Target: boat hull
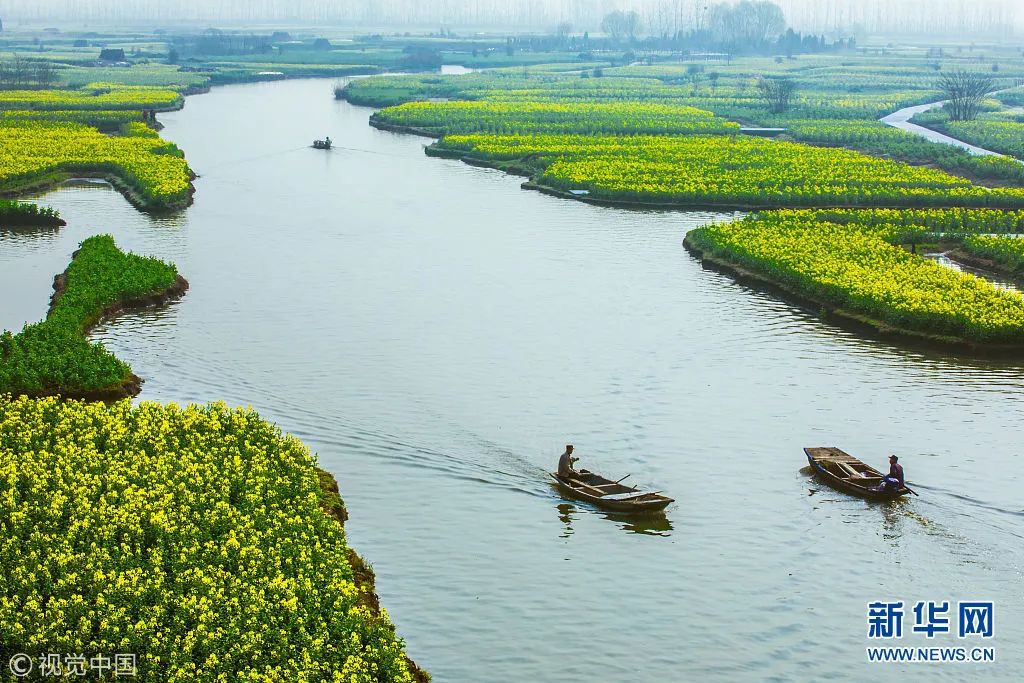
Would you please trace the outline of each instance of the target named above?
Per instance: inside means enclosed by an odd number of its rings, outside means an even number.
[[[638,499],[617,500],[599,496],[573,485],[571,481],[565,479],[554,473],[550,473],[561,491],[572,498],[588,502],[607,510],[630,513],[648,513],[662,511],[675,500],[656,494],[645,494],[636,490],[637,496],[649,496]]]
[[[897,499],[910,494],[910,490],[905,487],[897,491],[879,491],[870,486],[859,485],[852,482],[847,478],[840,477],[825,466],[814,453],[826,449],[817,449],[805,448],[804,450],[808,461],[818,478],[837,490],[871,500],[885,501]],[[871,468],[865,468],[881,478],[881,474]],[[839,449],[828,449],[837,451]]]

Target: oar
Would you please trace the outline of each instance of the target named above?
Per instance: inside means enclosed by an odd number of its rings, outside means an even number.
[[[906,488],[909,492],[918,497],[919,497],[919,494],[918,494],[912,489],[904,483],[904,488]]]
[[[619,480],[613,483],[619,484],[620,483],[630,476],[631,476],[631,474],[627,474]]]

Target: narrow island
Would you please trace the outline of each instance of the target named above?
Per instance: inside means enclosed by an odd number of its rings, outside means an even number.
[[[141,391],[142,380],[124,363],[99,344],[88,341],[86,335],[100,321],[134,309],[162,305],[184,295],[189,285],[173,265],[160,260],[122,252],[109,235],[99,235],[84,240],[65,272],[56,276],[49,311],[45,321],[28,325],[16,335],[6,330],[0,337],[0,393],[35,397],[56,396],[94,400],[113,400],[135,396]]]
[[[57,211],[48,207],[40,207],[36,204],[13,201],[0,200],[0,227],[62,227],[66,224]]]
[[[839,210],[780,211],[758,214],[727,224],[715,224],[689,231],[683,245],[705,264],[827,315],[831,319],[885,335],[985,352],[1024,352],[1024,297],[997,287],[983,278],[944,267],[922,255],[928,250],[950,250],[963,261],[971,261],[993,272],[1019,278],[1024,246],[1014,235],[1024,229],[1024,212],[946,209],[898,212],[882,210]]]

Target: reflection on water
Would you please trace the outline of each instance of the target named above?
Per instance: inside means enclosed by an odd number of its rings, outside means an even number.
[[[568,538],[573,534],[572,523],[576,509],[575,505],[568,503],[562,503],[557,506],[559,514],[559,519],[564,526],[564,528],[560,536],[562,538]]]
[[[621,530],[636,534],[668,537],[673,529],[672,525],[664,511],[649,513],[624,513],[608,511],[582,503],[579,504],[564,502],[557,505],[558,516],[563,526],[560,534],[560,538],[568,538],[574,534],[573,522],[582,515],[591,515],[612,522]]]
[[[896,499],[887,501],[875,501],[874,507],[880,510],[882,517],[882,535],[884,540],[894,546],[898,546],[902,533],[902,528],[906,518],[903,499]]]
[[[997,274],[967,265],[959,262],[944,252],[942,253],[933,253],[925,254],[925,257],[930,259],[943,266],[957,272],[967,273],[981,278],[989,282],[994,286],[999,289],[1021,293],[1020,287],[1014,281],[1001,277]]]
[[[1001,642],[1024,642],[1024,548],[1020,530],[1024,364],[1017,359],[970,359],[858,335],[702,267],[679,246],[685,231],[725,215],[610,210],[521,190],[521,179],[423,155],[423,140],[367,127],[368,110],[335,101],[324,81],[292,81],[217,89],[160,118],[199,175],[195,205],[171,219],[142,215],[108,187],[64,188],[42,197],[70,222],[58,232],[0,235],[0,327],[16,327],[44,316],[54,274],[63,271],[79,241],[109,231],[122,247],[175,262],[192,287],[175,305],[106,322],[93,334],[146,380],[142,399],[248,404],[303,440],[338,479],[351,515],[345,534],[376,570],[378,591],[414,658],[441,681],[741,680],[902,679],[906,673],[865,664],[861,640],[865,599],[998,599]],[[621,517],[557,497],[546,477],[571,434],[591,470],[631,472],[641,487],[664,490],[680,500],[659,520]],[[876,463],[896,451],[921,496],[886,509],[827,489],[796,473],[806,463],[801,448],[814,443],[834,444]],[[1010,681],[1024,677],[1024,664],[1008,655],[986,671]],[[312,131],[329,132],[343,150],[328,156],[307,148]],[[961,668],[930,668],[927,678],[961,680]],[[256,158],[251,141],[259,139],[267,154]],[[565,652],[587,652],[567,665]]]
[[[56,226],[13,226],[0,224],[0,244],[6,241],[15,242],[23,244],[29,244],[36,241],[52,241],[57,235],[61,228]]]

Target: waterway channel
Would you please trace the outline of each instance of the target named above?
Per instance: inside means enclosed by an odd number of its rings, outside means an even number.
[[[52,282],[82,238],[109,231],[123,247],[173,260],[192,285],[178,304],[106,323],[94,334],[146,380],[141,400],[248,403],[307,443],[337,477],[350,511],[349,538],[377,571],[379,592],[412,656],[440,682],[523,681],[963,680],[970,665],[879,665],[866,662],[867,602],[932,600],[995,600],[997,661],[983,666],[986,681],[1024,678],[1024,549],[1020,418],[1024,403],[1024,363],[1008,360],[972,360],[866,339],[703,267],[680,246],[689,228],[731,216],[602,208],[522,190],[518,177],[423,155],[424,139],[369,128],[369,110],[333,100],[331,81],[299,80],[225,87],[189,99],[184,110],[162,116],[164,136],[182,146],[198,175],[195,205],[176,217],[155,219],[138,212],[109,187],[66,187],[40,200],[59,209],[70,224],[61,230],[0,231],[0,327],[13,329],[44,316]],[[665,491],[677,499],[663,520],[640,524],[561,499],[544,475],[570,441],[587,467]],[[826,489],[807,473],[802,447],[835,444],[880,467],[896,452],[921,497],[875,505]],[[909,633],[903,644],[938,645],[957,641]],[[339,147],[329,153],[308,148],[311,140],[328,134]]]

